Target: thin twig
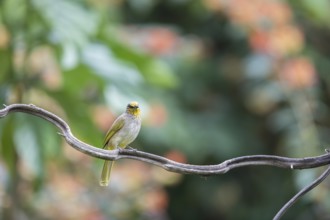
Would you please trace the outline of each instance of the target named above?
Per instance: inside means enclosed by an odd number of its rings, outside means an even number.
[[[305,187],[301,190],[293,197],[281,208],[273,219],[274,220],[279,220],[288,209],[300,198],[308,192],[310,191],[322,182],[330,173],[330,165],[320,176],[309,185]]]
[[[268,155],[259,155],[245,156],[233,158],[216,165],[195,165],[179,163],[157,155],[136,150],[124,149],[120,150],[105,150],[90,145],[79,140],[72,134],[69,126],[65,121],[53,113],[31,104],[11,104],[0,110],[0,118],[5,117],[8,113],[15,112],[21,112],[40,117],[50,122],[59,128],[61,136],[63,136],[68,144],[77,150],[90,156],[102,159],[110,160],[131,159],[143,161],[155,165],[172,172],[188,174],[211,175],[225,173],[233,169],[246,166],[264,165],[290,169],[305,169],[318,167],[330,164],[330,154],[326,154],[314,157],[298,158],[292,158]]]

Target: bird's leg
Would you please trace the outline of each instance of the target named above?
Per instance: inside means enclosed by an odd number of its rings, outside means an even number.
[[[125,147],[129,150],[136,152],[138,150],[135,148],[133,148],[129,146]]]
[[[124,148],[118,147],[117,148],[120,154],[123,150],[123,149]]]

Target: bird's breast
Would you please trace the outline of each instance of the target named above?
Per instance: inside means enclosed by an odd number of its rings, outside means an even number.
[[[116,146],[124,148],[125,147],[129,144],[134,141],[138,134],[140,130],[141,125],[141,121],[139,118],[131,117],[126,117],[124,126],[112,137],[110,141],[112,146]]]

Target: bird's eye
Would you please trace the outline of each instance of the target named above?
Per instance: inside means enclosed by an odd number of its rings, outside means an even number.
[[[128,107],[129,108],[138,108],[138,106],[134,105],[134,106],[129,104]]]
[[[129,103],[127,106],[127,108],[139,108],[139,105],[137,103],[131,102],[133,103]]]

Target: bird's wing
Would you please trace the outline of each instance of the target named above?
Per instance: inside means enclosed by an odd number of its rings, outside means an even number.
[[[123,127],[125,122],[124,117],[120,116],[114,121],[114,122],[111,127],[108,131],[105,137],[104,144],[103,143],[103,148],[106,148],[110,140],[113,136],[115,134]]]

